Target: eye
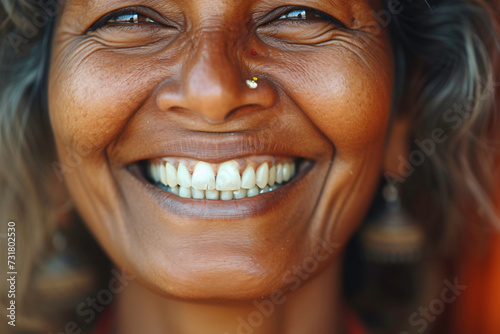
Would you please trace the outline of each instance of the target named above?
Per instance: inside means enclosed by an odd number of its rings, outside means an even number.
[[[310,10],[302,9],[297,9],[289,12],[285,14],[283,14],[277,19],[300,19],[304,20],[309,19],[316,19],[321,17]]]
[[[111,18],[107,21],[107,24],[113,23],[114,24],[127,24],[148,23],[156,23],[154,20],[138,13],[128,13],[126,14],[122,14],[115,17]]]
[[[158,13],[151,9],[142,7],[140,8],[125,8],[117,10],[105,15],[92,25],[87,31],[92,32],[104,27],[120,27],[136,25],[147,24],[160,24],[161,17]]]
[[[294,7],[292,8],[286,7],[282,9],[282,13],[278,16],[277,21],[285,20],[294,21],[302,21],[305,23],[307,20],[308,22],[315,21],[326,21],[340,26],[344,26],[342,22],[327,14],[321,11],[315,9],[304,7]]]
[[[284,6],[275,9],[262,19],[261,23],[257,26],[257,33],[261,39],[270,45],[281,47],[285,45],[321,45],[333,40],[337,35],[339,30],[342,30],[347,27],[341,21],[322,11],[308,7],[298,6]]]

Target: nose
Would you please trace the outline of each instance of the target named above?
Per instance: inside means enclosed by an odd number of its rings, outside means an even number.
[[[249,106],[268,107],[274,103],[274,94],[270,86],[263,80],[257,80],[257,87],[252,89],[246,82],[254,77],[255,73],[245,75],[241,73],[245,66],[244,61],[238,54],[236,43],[223,33],[219,32],[207,34],[199,39],[196,43],[182,59],[179,68],[179,83],[174,80],[166,80],[158,92],[157,99],[157,105],[162,111],[177,110],[185,110],[196,113],[209,123],[220,123],[227,119],[229,115],[235,111]]]

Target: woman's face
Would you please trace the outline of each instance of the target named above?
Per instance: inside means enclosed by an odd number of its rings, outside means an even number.
[[[49,106],[51,122],[63,171],[70,193],[87,225],[117,265],[136,275],[142,283],[166,295],[190,298],[253,298],[290,285],[291,270],[315,259],[318,272],[330,263],[320,253],[338,254],[363,217],[379,178],[390,109],[394,59],[387,30],[377,24],[374,14],[381,10],[381,1],[301,0],[290,2],[279,0],[143,0],[67,0],[56,24],[49,77]],[[257,87],[250,82],[256,76]]]

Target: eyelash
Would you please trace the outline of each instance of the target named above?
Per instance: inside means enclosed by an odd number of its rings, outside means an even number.
[[[150,17],[153,11],[149,9],[150,15],[143,13],[147,10],[136,8],[124,8],[112,12],[107,14],[100,19],[90,27],[87,31],[92,32],[104,27],[108,25],[115,24],[116,26],[120,26],[132,24],[161,24]],[[116,20],[123,16],[135,16],[144,18],[147,21],[141,22],[124,22],[120,23],[111,21]]]
[[[149,17],[152,15],[144,14],[145,9],[133,8],[123,8],[107,14],[91,26],[87,31],[92,32],[109,25],[113,24],[116,26],[122,26],[132,24],[162,24]],[[315,18],[329,22],[341,26],[345,26],[342,22],[323,12],[318,10],[306,7],[282,7],[274,17],[274,18],[269,21],[268,24],[274,21],[286,20],[295,21],[307,21],[307,14],[313,14]],[[121,20],[125,22],[111,22],[125,16],[131,16],[128,23],[127,20]],[[137,20],[131,21],[132,17],[143,18],[142,22]],[[153,12],[151,9],[147,11]]]
[[[314,15],[316,19],[322,20],[341,26],[345,25],[339,20],[319,10],[314,9],[306,7],[300,7],[283,7],[282,9],[276,18],[277,20],[283,19],[294,20],[298,21],[302,20],[306,21],[308,13]],[[292,14],[296,15],[295,17],[291,17]],[[305,18],[303,17],[305,14]]]

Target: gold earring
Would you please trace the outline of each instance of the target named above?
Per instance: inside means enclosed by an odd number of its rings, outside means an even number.
[[[366,225],[361,231],[361,243],[364,253],[366,259],[373,262],[398,264],[417,262],[421,257],[425,240],[424,232],[421,226],[403,209],[399,195],[399,190],[393,185],[387,184],[384,188],[382,192],[386,208],[382,214],[377,218]]]

